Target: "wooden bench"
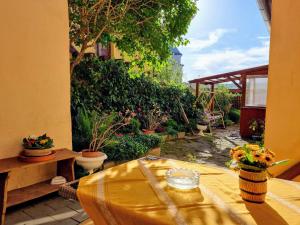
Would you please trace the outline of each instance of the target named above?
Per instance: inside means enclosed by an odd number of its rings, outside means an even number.
[[[67,149],[59,149],[54,151],[56,151],[56,155],[55,159],[47,161],[34,163],[29,163],[20,161],[17,157],[8,158],[0,160],[0,210],[1,216],[0,221],[0,225],[3,225],[4,223],[6,208],[25,202],[30,200],[35,199],[54,192],[58,191],[60,185],[51,185],[49,180],[38,183],[25,187],[8,191],[8,181],[10,177],[10,173],[15,170],[24,169],[29,167],[33,167],[57,162],[57,175],[65,177],[68,181],[72,181],[75,179],[74,172],[74,164],[77,153]]]

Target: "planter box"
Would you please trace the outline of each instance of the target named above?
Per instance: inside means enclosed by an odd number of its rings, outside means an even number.
[[[186,133],[184,132],[178,132],[177,137],[179,139],[183,139],[184,138]]]
[[[158,156],[159,157],[161,152],[161,148],[159,147],[151,149],[145,154],[145,156],[149,155]]]
[[[172,135],[168,135],[166,141],[171,141],[176,139],[177,137]]]
[[[161,135],[160,138],[161,136],[161,141],[164,142],[166,142],[168,138],[168,135]]]

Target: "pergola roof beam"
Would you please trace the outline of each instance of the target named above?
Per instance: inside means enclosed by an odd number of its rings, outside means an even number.
[[[242,70],[235,71],[227,73],[220,74],[206,77],[195,79],[188,82],[191,83],[200,83],[204,84],[208,82],[219,83],[232,81],[228,78],[235,80],[236,80],[240,79],[242,75],[248,75],[246,76],[256,75],[260,75],[267,76],[268,72],[268,65],[262,65],[264,66],[253,67],[255,68],[250,68]]]

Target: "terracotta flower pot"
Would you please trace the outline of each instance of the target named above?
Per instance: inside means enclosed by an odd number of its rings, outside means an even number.
[[[91,158],[103,156],[104,153],[97,151],[91,151],[88,149],[84,149],[86,150],[82,150],[82,157],[86,157]]]
[[[252,172],[246,171],[242,169],[243,170],[240,170],[239,180],[239,184],[241,196],[244,200],[251,202],[258,203],[262,203],[265,201],[265,197],[267,192],[267,176],[266,171],[258,172]]]
[[[26,156],[35,156],[33,157],[45,156],[50,155],[52,152],[52,148],[47,148],[49,149],[24,149],[23,153],[22,154]]]
[[[143,132],[145,134],[154,134],[156,132],[153,130],[148,130],[144,129]]]

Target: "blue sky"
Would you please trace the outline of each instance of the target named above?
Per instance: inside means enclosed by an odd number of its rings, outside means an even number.
[[[194,18],[190,26],[186,38],[191,42],[186,46],[181,46],[179,49],[183,55],[182,60],[184,75],[184,82],[196,78],[250,67],[268,64],[269,44],[269,33],[258,8],[256,0],[198,0],[197,4],[198,8],[198,13]]]

